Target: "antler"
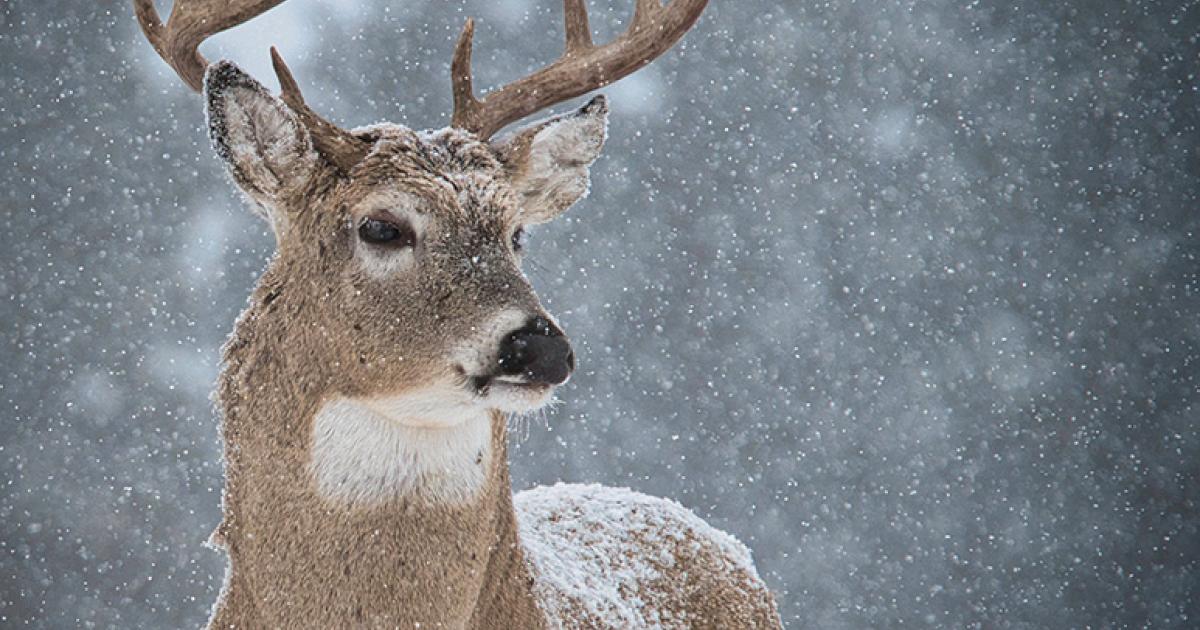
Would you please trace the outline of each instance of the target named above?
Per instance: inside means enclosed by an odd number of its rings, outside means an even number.
[[[270,47],[273,67],[281,87],[281,99],[293,110],[308,129],[317,151],[345,173],[365,157],[370,151],[370,144],[326,120],[307,106],[296,81],[275,47]]]
[[[143,32],[157,52],[176,72],[185,83],[195,91],[201,91],[204,73],[208,63],[198,51],[199,45],[205,40],[215,34],[243,23],[281,3],[285,0],[246,0],[225,2],[177,0],[174,4],[166,27],[161,22],[152,0],[134,0],[135,12]]]
[[[280,4],[285,0],[175,0],[166,27],[162,23],[152,0],[134,0],[135,13],[144,34],[156,51],[193,91],[201,91],[208,62],[198,51],[199,44],[211,36],[245,22]],[[321,117],[306,105],[297,84],[278,52],[272,47],[272,62],[281,86],[281,98],[297,115],[308,129],[318,152],[343,171],[347,171],[370,151],[366,142]]]
[[[708,0],[672,0],[664,7],[659,0],[637,0],[632,21],[626,32],[608,44],[596,46],[591,39],[585,0],[564,0],[565,50],[560,58],[538,71],[490,93],[480,101],[473,95],[471,59],[474,22],[468,18],[457,44],[451,66],[454,103],[452,126],[471,131],[484,140],[506,125],[553,105],[616,81],[636,71],[667,51],[691,28],[707,5]]]

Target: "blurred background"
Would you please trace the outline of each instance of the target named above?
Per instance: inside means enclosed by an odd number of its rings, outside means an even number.
[[[1200,7],[1197,2],[881,0],[798,1],[715,0],[682,45],[637,75],[605,90],[613,105],[610,143],[593,171],[593,193],[563,220],[532,233],[527,268],[534,284],[575,341],[581,368],[551,412],[515,431],[512,455],[516,489],[559,480],[601,482],[674,498],[748,543],[791,628],[1185,628],[1200,625],[1200,378],[1200,134]],[[210,399],[222,344],[273,248],[268,228],[238,198],[205,138],[201,100],[184,87],[141,37],[128,2],[8,0],[0,3],[0,319],[0,626],[184,628],[204,623],[224,572],[224,557],[201,545],[218,521],[222,473],[215,411]],[[423,129],[448,124],[450,50],[466,16],[476,16],[476,85],[495,87],[551,60],[561,49],[558,0],[294,0],[204,45],[209,58],[230,58],[273,87],[267,45],[280,45],[315,109],[348,126],[388,120]],[[633,1],[592,0],[592,22],[599,40],[619,32]]]

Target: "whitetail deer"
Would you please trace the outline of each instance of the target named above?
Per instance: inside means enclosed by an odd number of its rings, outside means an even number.
[[[540,408],[574,368],[571,347],[520,271],[523,227],[557,217],[587,192],[590,165],[604,143],[608,108],[602,96],[573,112],[529,125],[498,141],[490,137],[511,122],[624,77],[668,50],[697,20],[708,0],[638,0],[630,29],[608,45],[592,44],[583,0],[565,1],[566,51],[556,62],[479,100],[471,87],[472,23],[468,20],[452,60],[454,115],[450,128],[419,132],[387,123],[345,132],[310,109],[277,51],[271,53],[283,94],[278,99],[229,61],[209,65],[196,49],[205,38],[255,17],[283,0],[177,0],[164,27],[151,0],[134,0],[138,21],[151,44],[189,86],[204,93],[210,136],[236,182],[269,220],[278,248],[225,348],[219,388],[226,471],[222,520],[212,540],[228,551],[229,569],[209,626],[216,628],[741,628],[780,627],[773,598],[756,573],[746,548],[674,502],[597,486],[559,485],[512,495],[506,452],[506,415]]]

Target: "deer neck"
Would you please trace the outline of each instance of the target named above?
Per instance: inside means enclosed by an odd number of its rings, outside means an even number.
[[[517,627],[539,628],[545,624],[530,591],[531,582],[518,539],[506,453],[506,425],[499,413],[461,418],[449,429],[400,425],[352,400],[305,391],[309,384],[283,377],[288,372],[263,353],[252,369],[242,361],[228,361],[222,385],[226,466],[224,517],[215,537],[230,553],[230,569],[212,627],[311,626],[493,628],[496,619],[515,620]]]

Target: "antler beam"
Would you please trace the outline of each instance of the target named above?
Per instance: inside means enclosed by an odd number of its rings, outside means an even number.
[[[469,18],[457,43],[451,66],[454,107],[452,126],[473,132],[485,140],[505,126],[550,106],[614,82],[634,72],[669,50],[695,24],[709,0],[673,0],[664,7],[659,0],[637,0],[632,21],[626,32],[608,44],[596,46],[591,39],[585,0],[564,0],[565,51],[557,60],[533,74],[508,84],[480,99],[475,98],[472,83],[471,61],[474,24]]]
[[[280,4],[286,0],[176,0],[166,25],[162,23],[152,0],[134,0],[135,13],[144,34],[156,51],[192,90],[201,91],[208,62],[198,51],[199,44],[213,35],[248,21]],[[345,173],[371,149],[367,143],[323,118],[306,105],[296,82],[278,52],[271,48],[273,65],[282,89],[281,98],[297,115],[308,129],[314,145],[319,153]]]
[[[162,24],[152,0],[134,0],[135,12],[144,34],[158,53],[176,72],[187,85],[197,92],[201,91],[204,74],[209,62],[198,52],[199,45],[209,37],[247,21],[280,4],[286,0],[199,1],[177,0],[174,4],[166,26]]]

